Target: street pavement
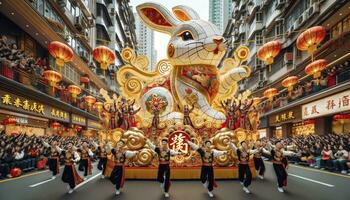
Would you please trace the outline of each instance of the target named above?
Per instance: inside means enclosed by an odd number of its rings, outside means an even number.
[[[53,180],[48,180],[52,177],[49,171],[41,171],[22,176],[16,179],[9,179],[0,181],[0,200],[54,200],[58,199],[87,200],[119,199],[124,200],[159,200],[164,199],[160,186],[156,181],[127,180],[122,193],[118,196],[115,195],[114,187],[108,179],[100,179],[100,173],[94,166],[93,174],[84,182],[71,194],[67,194],[67,185],[62,182],[60,176]],[[250,187],[252,194],[246,194],[242,191],[242,187],[237,180],[227,180],[217,181],[218,187],[214,189],[215,199],[220,200],[245,200],[249,199],[270,200],[292,200],[350,200],[350,176],[342,175],[319,170],[292,165],[289,166],[288,186],[284,194],[277,191],[276,178],[273,171],[271,163],[265,162],[267,168],[265,180],[255,179]],[[170,199],[179,200],[203,200],[210,199],[202,185],[197,179],[192,181],[173,181],[170,190]]]

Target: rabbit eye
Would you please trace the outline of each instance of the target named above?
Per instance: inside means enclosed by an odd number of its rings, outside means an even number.
[[[186,31],[184,32],[180,35],[183,41],[193,40],[193,36],[192,35],[189,31]]]

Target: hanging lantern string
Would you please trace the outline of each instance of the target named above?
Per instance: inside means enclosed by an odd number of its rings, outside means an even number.
[[[282,33],[274,36],[268,37],[263,37],[264,41],[271,41],[276,39],[280,39],[282,36],[286,36],[293,33],[299,33],[304,31],[308,29],[306,28],[304,29],[303,29],[292,31]],[[78,38],[85,37],[85,35],[79,33],[73,34],[67,33],[63,33],[56,31],[56,33],[60,35],[64,38],[68,36],[69,36],[73,38]],[[243,42],[230,43],[234,46],[235,45],[248,44],[252,43],[256,43],[257,40],[246,40]],[[98,39],[96,38],[97,41],[109,43],[113,43],[117,44],[117,42],[113,42],[108,40],[100,39]],[[233,35],[228,35],[228,37],[231,37],[235,35]]]
[[[324,70],[328,68],[336,63],[341,60],[349,56],[350,56],[350,52],[337,59],[328,64],[327,65]],[[306,75],[304,76],[303,77],[299,79],[299,82],[304,80],[309,77],[313,75]],[[288,89],[286,88],[282,89],[278,92],[277,96],[280,93],[282,93],[286,91]],[[258,104],[261,104],[263,102],[267,101],[266,97],[262,97],[263,100]]]

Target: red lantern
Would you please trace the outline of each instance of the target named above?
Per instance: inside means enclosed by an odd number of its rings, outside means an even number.
[[[91,108],[92,105],[96,102],[96,98],[92,96],[88,95],[90,96],[85,96],[84,99],[86,103],[87,103],[89,108]]]
[[[326,30],[324,27],[320,26],[316,26],[311,28],[310,28],[300,34],[297,39],[296,45],[299,50],[304,51],[308,51],[308,52],[311,56],[316,50],[319,43],[325,38],[326,34]]]
[[[103,69],[103,73],[105,76],[105,72],[107,69],[108,65],[114,63],[116,58],[115,54],[112,50],[105,46],[98,46],[100,47],[96,47],[93,51],[93,57],[96,61],[100,63],[101,67],[102,71]]]
[[[263,94],[264,96],[268,98],[270,102],[272,102],[274,95],[275,97],[278,93],[277,89],[275,88],[272,88],[265,90]]]
[[[79,132],[82,130],[82,126],[75,126],[76,131]]]
[[[71,48],[65,44],[57,41],[54,41],[49,44],[48,49],[49,53],[56,59],[56,64],[60,67],[60,71],[62,71],[62,67],[63,67],[65,62],[68,62],[73,60],[74,53],[73,52]]]
[[[58,130],[60,128],[61,124],[57,122],[53,122],[52,124],[52,128],[56,130]]]
[[[309,75],[313,75],[314,80],[315,79],[318,79],[321,75],[321,71],[325,69],[326,68],[328,64],[326,60],[324,59],[320,59],[313,62],[306,66],[305,71],[305,73]]]
[[[12,178],[19,177],[20,176],[22,172],[20,168],[14,167],[16,168],[11,169],[10,173],[12,177]]]
[[[10,117],[5,119],[4,119],[2,123],[4,125],[9,125],[7,126],[16,125],[17,121],[15,118]]]
[[[76,101],[76,97],[81,93],[81,88],[75,85],[69,85],[67,89],[68,89],[69,93],[71,93],[74,103]]]
[[[44,72],[44,78],[48,81],[50,86],[53,87],[53,91],[57,83],[61,81],[62,79],[62,75],[60,73],[53,70],[47,70],[45,71]]]
[[[101,102],[97,102],[93,104],[95,105],[93,106],[95,110],[99,113],[101,112],[103,107],[103,103]]]
[[[265,43],[262,47],[261,46],[257,52],[257,56],[260,60],[264,61],[266,65],[269,65],[269,71],[271,71],[271,65],[273,64],[274,60],[274,59],[279,53],[282,47],[282,44],[278,41],[271,41],[267,43]]]
[[[293,89],[293,86],[298,82],[299,78],[296,76],[292,76],[285,78],[282,82],[282,84],[281,82],[282,86],[288,89],[288,93],[289,95],[290,96]]]

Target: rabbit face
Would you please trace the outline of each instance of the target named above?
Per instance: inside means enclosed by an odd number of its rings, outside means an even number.
[[[151,29],[171,35],[167,50],[168,58],[173,65],[195,65],[200,64],[217,66],[224,55],[226,50],[224,40],[216,26],[209,22],[200,19],[197,13],[191,8],[184,6],[177,6],[172,9],[173,14],[160,4],[152,3],[145,3],[136,7],[142,21],[151,28]]]
[[[194,65],[199,64],[212,65],[217,66],[224,55],[226,50],[224,40],[216,26],[207,21],[201,20],[192,20],[190,21],[182,22],[176,27],[172,33],[172,36],[169,42],[168,47],[168,58],[173,65]]]

